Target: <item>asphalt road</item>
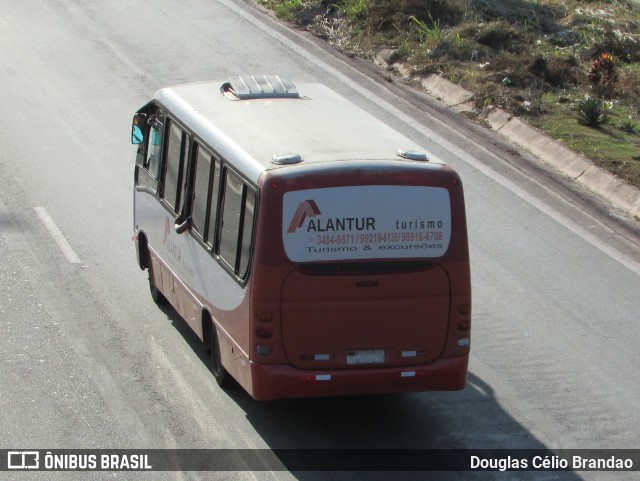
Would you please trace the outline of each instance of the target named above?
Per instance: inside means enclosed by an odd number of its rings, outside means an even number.
[[[229,0],[194,0],[105,2],[97,0],[2,0],[0,16],[0,449],[118,448],[640,448],[638,365],[640,361],[640,241],[614,211],[584,192],[567,189],[566,182],[543,167],[530,167],[526,153],[517,152],[490,132],[447,113],[434,101],[408,93],[404,86],[388,83],[373,69],[325,50],[314,40],[287,30],[248,4]],[[145,274],[136,267],[132,230],[132,181],[134,148],[129,144],[131,116],[159,87],[189,81],[224,78],[241,73],[276,73],[295,80],[323,82],[410,137],[459,171],[465,184],[473,279],[472,353],[467,389],[456,393],[430,393],[257,403],[238,388],[224,393],[212,380],[203,346],[171,309],[161,310],[150,300]],[[428,479],[424,473],[344,472],[118,473],[1,473],[0,479],[254,479],[339,480]],[[496,479],[631,479],[630,473],[538,473],[496,474]],[[450,479],[490,479],[492,474],[448,473]],[[69,243],[61,247],[52,231],[54,225]]]

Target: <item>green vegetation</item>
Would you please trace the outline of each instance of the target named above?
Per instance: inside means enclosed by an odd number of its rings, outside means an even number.
[[[433,45],[437,45],[442,38],[442,31],[440,27],[440,23],[439,19],[435,19],[429,14],[430,25],[428,25],[423,21],[414,16],[409,17],[415,22],[418,31],[422,41]]]
[[[603,124],[608,120],[607,109],[603,101],[587,98],[586,99],[578,103],[577,107],[578,119],[579,123],[585,126],[592,127],[598,127]]]
[[[475,92],[478,117],[497,107],[510,111],[634,185],[640,186],[640,0],[262,0],[257,0],[278,16],[323,37],[346,54],[372,58],[383,48],[394,48],[393,60],[402,63],[417,75],[436,73]]]

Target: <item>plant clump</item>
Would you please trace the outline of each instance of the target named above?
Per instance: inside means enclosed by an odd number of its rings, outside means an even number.
[[[588,76],[592,88],[596,88],[600,85],[612,89],[616,80],[615,67],[615,57],[609,53],[603,52],[599,57],[594,60]]]
[[[604,102],[590,98],[586,98],[577,104],[578,120],[580,124],[590,127],[598,127],[608,121],[607,109],[604,106]]]

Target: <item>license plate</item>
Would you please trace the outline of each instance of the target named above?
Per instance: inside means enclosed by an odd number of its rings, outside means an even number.
[[[384,350],[359,350],[355,351],[347,351],[347,364],[351,365],[366,364],[376,364],[385,362],[385,357]]]

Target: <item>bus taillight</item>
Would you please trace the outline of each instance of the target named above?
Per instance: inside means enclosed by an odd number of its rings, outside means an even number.
[[[271,338],[273,337],[273,333],[270,329],[260,328],[256,328],[255,330],[256,336],[260,339],[266,340]]]
[[[255,320],[261,322],[267,323],[272,321],[273,319],[273,315],[271,312],[265,311],[256,311],[255,314]]]
[[[457,326],[458,330],[463,332],[469,330],[470,326],[470,321],[468,320],[463,320],[459,322],[458,322]]]

